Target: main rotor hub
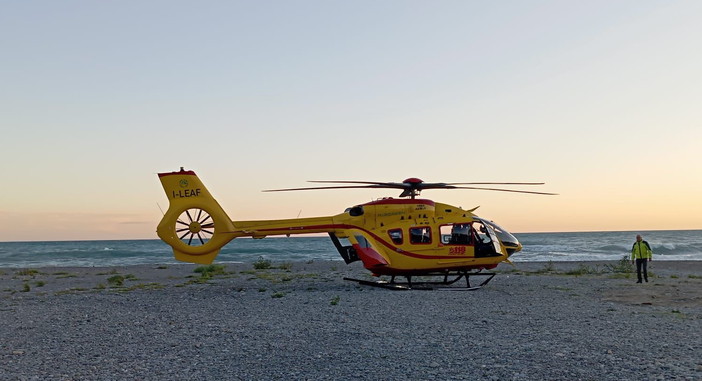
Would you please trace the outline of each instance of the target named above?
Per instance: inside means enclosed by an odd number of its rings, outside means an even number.
[[[415,184],[419,184],[423,183],[423,180],[416,178],[408,178],[403,181],[403,183]]]

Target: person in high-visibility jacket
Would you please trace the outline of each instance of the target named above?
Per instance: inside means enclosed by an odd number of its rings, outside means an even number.
[[[643,279],[648,283],[647,266],[647,262],[652,261],[652,251],[650,246],[647,241],[643,240],[641,235],[636,235],[636,241],[633,245],[631,254],[632,262],[636,264],[637,274],[638,279],[636,283],[642,283],[642,270],[643,272]]]

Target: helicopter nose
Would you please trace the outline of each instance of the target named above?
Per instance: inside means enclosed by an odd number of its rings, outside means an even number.
[[[505,248],[507,253],[508,257],[515,253],[520,251],[522,248],[521,244],[516,237],[515,237],[510,233],[504,230],[500,231],[495,231],[498,237]]]
[[[506,249],[508,257],[517,252],[518,252],[522,249],[522,245],[518,242],[519,241],[515,242],[502,241],[502,242]]]

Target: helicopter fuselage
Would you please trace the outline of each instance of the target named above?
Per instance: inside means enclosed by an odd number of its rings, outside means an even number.
[[[327,233],[344,260],[348,263],[360,260],[365,268],[377,275],[419,275],[444,271],[492,269],[522,247],[518,240],[508,232],[492,222],[476,216],[473,211],[425,199],[405,199],[385,198],[348,208],[342,213],[333,216],[272,220],[232,221],[194,173],[183,169],[179,172],[161,173],[159,176],[170,203],[169,207],[157,229],[158,236],[173,248],[176,260],[204,264],[211,263],[225,244],[238,237],[264,238],[268,236]]]
[[[348,208],[344,213],[329,217],[324,217],[261,221],[231,221],[238,232],[231,232],[238,236],[249,236],[255,238],[277,235],[328,233],[342,257],[348,263],[360,260],[366,268],[376,274],[389,275],[430,272],[452,269],[490,269],[522,248],[517,239],[493,223],[479,218],[470,211],[453,206],[424,199],[400,199],[387,198]],[[340,239],[347,239],[350,245],[342,245]]]

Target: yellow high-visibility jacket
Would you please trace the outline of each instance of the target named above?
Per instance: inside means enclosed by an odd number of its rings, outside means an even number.
[[[639,259],[648,259],[652,258],[652,251],[647,241],[643,240],[639,242],[638,241],[633,244],[632,250],[632,254],[631,258],[632,260]]]

